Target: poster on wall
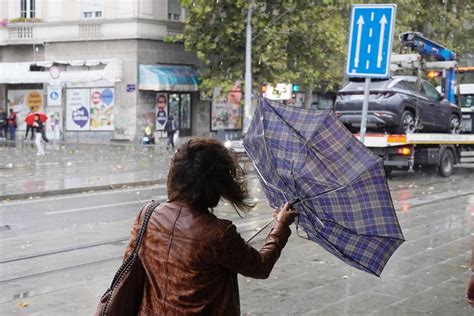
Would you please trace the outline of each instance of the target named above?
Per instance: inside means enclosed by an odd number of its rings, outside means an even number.
[[[156,96],[156,130],[159,131],[163,131],[166,123],[167,121],[167,106],[168,102],[167,99],[167,94],[165,93],[158,93]]]
[[[32,111],[43,111],[43,94],[42,90],[8,90],[7,97],[8,112],[12,108],[17,114],[17,122],[19,130],[26,130],[26,125],[24,121],[25,116]]]
[[[96,131],[105,131],[114,130],[114,117],[113,113],[114,101],[115,97],[113,88],[96,88],[90,90],[90,129]]]
[[[48,119],[46,122],[46,130],[47,138],[55,141],[60,140],[62,129],[62,108],[60,107],[48,107],[47,110]]]
[[[66,93],[66,102],[67,106],[66,117],[66,129],[70,131],[88,131],[90,127],[89,121],[90,121],[90,89],[68,89]]]
[[[240,83],[236,83],[230,92],[223,93],[217,89],[215,89],[211,109],[211,130],[214,131],[222,129],[238,129],[242,128],[242,109],[241,105],[242,93]]]

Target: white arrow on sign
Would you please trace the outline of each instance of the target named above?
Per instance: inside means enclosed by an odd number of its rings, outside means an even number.
[[[358,25],[358,29],[356,45],[356,52],[354,62],[354,67],[357,68],[359,63],[360,47],[362,31],[362,27],[364,24],[364,20],[362,15],[360,15],[358,20],[356,24]]]
[[[377,63],[377,67],[380,68],[381,66],[382,60],[382,56],[383,42],[385,30],[385,26],[388,22],[385,15],[383,15],[379,22],[380,26],[381,24],[380,30],[379,45],[378,50]]]

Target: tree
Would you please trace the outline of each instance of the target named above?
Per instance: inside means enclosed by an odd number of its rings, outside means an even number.
[[[370,1],[304,0],[253,0],[254,12],[252,19],[253,31],[252,68],[254,88],[265,82],[275,83],[282,82],[299,83],[308,90],[315,89],[322,92],[337,90],[343,79],[348,37],[351,3],[397,3],[395,42],[395,51],[399,50],[398,35],[403,31],[417,31],[461,54],[472,53],[474,45],[473,23],[474,19],[474,3],[470,0],[390,0],[386,1],[374,0]],[[183,39],[187,50],[195,51],[198,57],[203,63],[201,88],[210,91],[214,86],[231,87],[235,81],[243,79],[245,60],[245,36],[246,16],[249,4],[248,0],[181,0],[182,4],[186,11],[186,21]]]
[[[340,12],[341,8],[347,8],[349,4],[335,5],[336,1],[272,0],[253,0],[254,12],[252,17],[253,33],[252,66],[253,80],[255,87],[264,82],[276,83],[281,82],[298,83],[307,88],[315,87],[323,91],[335,89],[342,79],[343,75],[339,66],[344,59],[346,35],[341,31],[345,23]],[[201,87],[208,90],[215,86],[230,86],[237,80],[243,80],[245,57],[245,37],[246,15],[249,4],[247,0],[183,0],[182,4],[186,10],[186,21],[184,39],[186,49],[195,51],[198,57],[204,64]]]

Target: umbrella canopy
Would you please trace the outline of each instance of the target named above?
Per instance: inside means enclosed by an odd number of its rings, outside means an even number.
[[[48,118],[48,117],[45,113],[41,112],[31,112],[33,113],[29,113],[24,119],[24,120],[28,125],[32,125],[35,120],[35,116],[38,116],[40,121],[43,122],[45,122]]]
[[[379,276],[388,260],[397,248],[405,241],[398,222],[385,176],[382,159],[371,152],[350,133],[337,118],[332,110],[318,111],[287,106],[265,99],[261,99],[244,141],[244,146],[257,171],[267,198],[273,208],[279,207],[288,201],[300,201],[293,206],[299,212],[298,223],[304,230],[308,238],[316,242],[328,251],[350,265],[359,269]]]

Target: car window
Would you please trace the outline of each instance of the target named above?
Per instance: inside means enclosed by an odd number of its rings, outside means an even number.
[[[418,90],[415,82],[407,81],[404,80],[399,82],[393,87],[395,88],[408,91],[414,93],[416,93]]]
[[[433,99],[438,99],[440,98],[440,94],[438,92],[432,85],[425,81],[422,81],[422,89],[424,94],[429,97]]]

